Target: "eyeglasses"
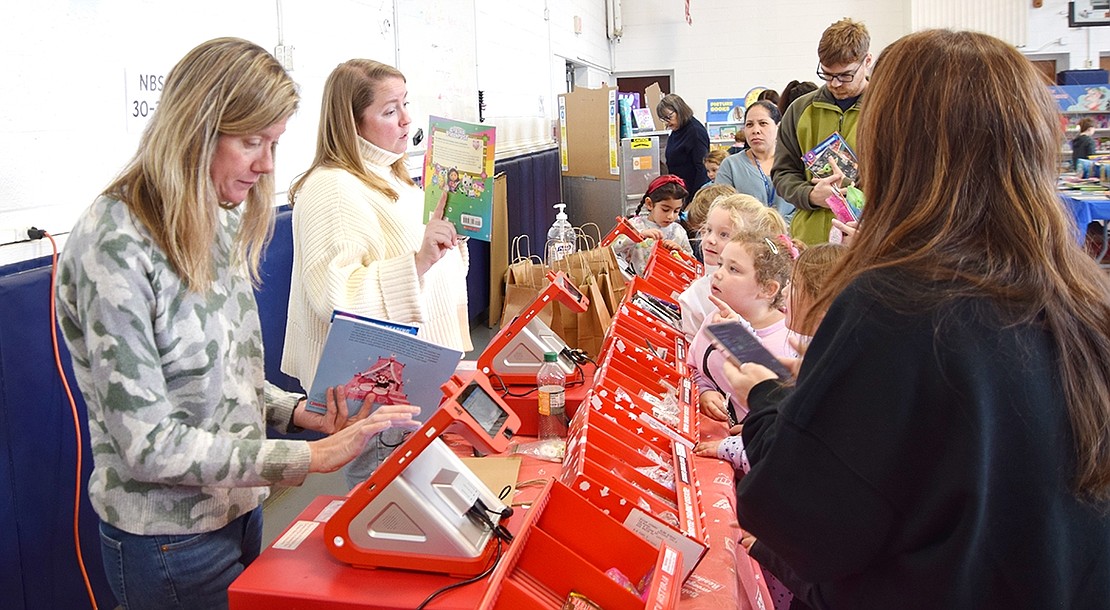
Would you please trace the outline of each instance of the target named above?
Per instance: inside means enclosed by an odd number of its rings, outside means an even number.
[[[660,113],[659,118],[665,122],[668,122],[675,118],[676,114],[676,113],[672,112],[668,114],[665,115]]]
[[[822,81],[829,82],[836,81],[842,84],[851,83],[856,75],[863,66],[863,62],[861,62],[855,69],[847,72],[839,73],[830,73],[823,71],[820,64],[817,66],[816,74]]]

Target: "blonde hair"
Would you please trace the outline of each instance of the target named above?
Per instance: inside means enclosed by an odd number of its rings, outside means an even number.
[[[741,230],[733,235],[729,243],[740,244],[752,257],[756,280],[762,287],[777,281],[779,288],[769,304],[776,309],[781,309],[784,299],[783,288],[791,277],[793,257],[789,246],[798,247],[799,243],[792,240],[784,234],[770,234],[756,230]]]
[[[794,263],[790,278],[795,295],[803,297],[807,305],[815,303],[825,284],[826,280],[847,252],[847,246],[831,243],[822,243],[803,249]],[[813,323],[813,319],[806,315],[800,316],[794,315],[794,324],[800,324],[805,331],[801,334],[812,335],[816,328],[806,326]],[[797,299],[795,297],[792,306],[797,307]]]
[[[788,232],[786,220],[775,209],[769,207],[750,195],[740,193],[717,199],[712,205],[705,215],[717,208],[723,209],[728,213],[734,228],[734,233],[747,230],[760,232],[773,235],[784,234]]]
[[[694,230],[700,230],[704,224],[710,207],[716,200],[737,193],[733,185],[723,184],[708,184],[696,192],[686,209],[687,219],[687,226]]]
[[[143,132],[137,152],[117,178],[102,193],[123,202],[149,232],[185,285],[194,292],[206,292],[213,278],[212,249],[220,208],[235,209],[241,202],[221,202],[211,178],[211,166],[221,135],[240,136],[259,132],[293,115],[300,99],[294,82],[269,52],[251,42],[235,38],[219,38],[202,43],[183,57],[167,75],[157,111]],[[236,256],[245,264],[253,282],[259,283],[258,268],[262,251],[272,232],[274,212],[274,183],[272,174],[263,174],[247,194],[236,240]]]
[[[296,195],[312,173],[318,168],[327,167],[342,169],[358,178],[371,189],[381,192],[394,201],[398,200],[398,194],[385,180],[366,170],[358,144],[358,124],[362,114],[375,100],[376,87],[383,81],[390,78],[405,79],[402,73],[392,66],[368,59],[351,59],[337,66],[328,77],[324,89],[315,155],[312,164],[292,185],[288,194],[290,205],[294,205]],[[412,184],[403,156],[391,165],[392,174],[405,184]]]
[[[709,151],[703,159],[703,164],[716,163],[718,166],[729,156],[726,150],[718,148]]]

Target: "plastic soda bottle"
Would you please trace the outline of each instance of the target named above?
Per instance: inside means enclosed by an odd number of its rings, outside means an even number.
[[[558,354],[554,352],[546,352],[544,356],[544,362],[537,374],[539,421],[539,438],[543,440],[556,438],[564,440],[567,436],[567,420],[565,408],[565,389],[566,377],[565,373],[558,363]]]

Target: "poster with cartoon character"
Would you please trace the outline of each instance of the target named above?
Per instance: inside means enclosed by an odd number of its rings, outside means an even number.
[[[1104,85],[1089,85],[1066,85],[1062,86],[1054,85],[1049,87],[1050,92],[1056,101],[1061,111],[1069,113],[1098,112],[1110,112],[1110,86]]]
[[[447,197],[444,218],[454,223],[459,235],[490,242],[493,205],[493,171],[495,144],[495,128],[487,125],[473,124],[432,116],[429,120],[428,148],[425,154],[423,180],[425,195],[425,214],[427,219],[436,211],[443,196]]]
[[[1110,88],[1103,86],[1091,86],[1086,88],[1085,92],[1077,98],[1076,103],[1069,107],[1067,111],[1085,111],[1089,112],[1110,110]]]

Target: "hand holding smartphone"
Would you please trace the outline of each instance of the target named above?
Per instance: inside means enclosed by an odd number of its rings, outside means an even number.
[[[752,362],[760,364],[769,369],[781,379],[789,379],[791,375],[790,371],[772,354],[760,343],[758,339],[739,322],[722,322],[708,325],[705,330],[713,344],[726,353],[728,357],[737,363]]]

